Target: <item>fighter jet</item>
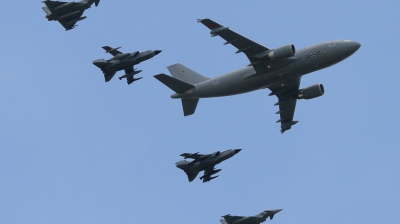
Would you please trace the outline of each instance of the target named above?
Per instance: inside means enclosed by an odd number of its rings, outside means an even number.
[[[131,53],[123,53],[117,50],[122,47],[112,48],[108,46],[104,46],[103,49],[106,50],[106,53],[109,53],[115,57],[108,60],[100,59],[93,61],[93,64],[98,67],[103,71],[105,79],[105,83],[111,80],[117,71],[124,70],[126,74],[118,78],[121,79],[126,78],[128,85],[135,81],[139,80],[144,77],[136,78],[133,76],[143,71],[134,69],[134,65],[138,64],[153,57],[161,52],[161,50],[150,50],[143,52],[138,51]]]
[[[187,174],[189,182],[192,182],[196,178],[199,173],[204,170],[204,175],[200,178],[203,182],[207,182],[218,177],[218,176],[211,177],[211,175],[215,174],[221,171],[221,169],[215,169],[215,166],[223,161],[228,159],[237,154],[241,149],[230,149],[222,152],[218,151],[214,153],[210,154],[199,154],[199,152],[195,153],[184,153],[179,156],[183,156],[185,160],[180,161],[176,163],[176,166],[181,169]],[[191,161],[186,161],[187,158],[194,159]]]
[[[229,214],[221,217],[223,217],[224,218],[219,221],[223,224],[259,224],[267,220],[268,217],[272,220],[275,214],[281,211],[283,209],[278,209],[276,210],[266,210],[254,216],[232,216]]]
[[[278,101],[274,106],[279,106],[279,110],[275,113],[280,115],[280,119],[276,121],[281,123],[281,134],[298,122],[293,120],[297,99],[312,99],[323,95],[325,90],[322,84],[317,84],[304,88],[300,88],[300,81],[302,76],[310,73],[333,65],[345,59],[357,51],[362,46],[358,42],[347,40],[337,40],[324,42],[296,51],[295,46],[290,44],[274,49],[270,49],[255,42],[209,19],[201,19],[197,21],[203,24],[211,30],[211,36],[219,36],[226,40],[225,45],[230,44],[238,49],[235,53],[244,53],[250,61],[250,64],[246,67],[215,78],[208,78],[178,63],[167,67],[173,77],[162,74],[153,76],[175,92],[170,98],[181,98],[183,107],[184,117],[194,113],[200,98],[218,97],[234,95],[267,88],[271,90],[270,96],[278,96]]]
[[[100,0],[83,0],[79,2],[66,2],[46,0],[42,2],[46,4],[46,6],[41,8],[46,12],[46,18],[50,21],[59,21],[62,26],[66,29],[66,31],[70,30],[76,27],[78,25],[74,25],[79,21],[87,18],[86,16],[82,16],[85,10],[91,7],[94,2],[96,7],[99,5]]]

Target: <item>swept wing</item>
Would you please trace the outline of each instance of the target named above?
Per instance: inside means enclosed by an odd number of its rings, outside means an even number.
[[[279,84],[274,85],[269,87],[268,88],[272,91],[270,95],[276,95],[278,98],[278,102],[274,105],[279,106],[279,111],[275,113],[280,115],[280,119],[276,122],[281,124],[281,133],[283,133],[287,130],[291,129],[291,126],[297,123],[299,121],[293,121],[297,99],[296,96],[299,90],[300,82],[301,77],[296,77],[298,78],[288,80]]]
[[[239,53],[243,52],[247,56],[255,70],[259,75],[266,72],[265,58],[263,61],[262,57],[266,56],[270,49],[247,38],[231,30],[227,27],[221,25],[212,20],[207,18],[208,19],[198,19],[197,21],[203,24],[211,30],[211,36],[219,36],[226,40],[225,45],[230,44],[238,49],[235,53]]]
[[[119,54],[121,54],[123,53],[117,50],[122,47],[112,48],[108,46],[104,46],[102,47],[105,51],[106,49],[106,53],[110,53],[111,55],[115,56]]]
[[[49,1],[44,1],[44,2],[52,14],[59,15],[58,21],[66,30],[70,30],[74,28],[76,23],[77,23],[82,16],[85,10],[84,9],[68,12],[71,9],[67,8],[58,10],[57,7],[67,4],[71,4],[71,6],[81,4],[81,3],[69,2]]]
[[[199,19],[198,22],[202,23],[211,30],[211,36],[219,36],[226,40],[225,44],[230,44],[239,49],[235,52],[238,53],[242,52],[247,56],[251,63],[250,64],[255,70],[258,75],[263,74],[267,72],[267,60],[263,57],[267,56],[270,49],[251,40],[221,25],[210,19]],[[291,128],[291,126],[298,122],[293,120],[297,99],[294,97],[299,90],[300,81],[300,77],[289,80],[282,80],[280,83],[267,87],[272,91],[270,95],[276,95],[279,101],[274,105],[279,105],[279,110],[276,114],[280,114],[280,118],[277,122],[281,122],[281,133],[283,133]],[[269,63],[280,63],[279,60],[273,62],[269,60]]]

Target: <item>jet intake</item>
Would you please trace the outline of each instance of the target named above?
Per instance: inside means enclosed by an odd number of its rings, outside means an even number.
[[[278,48],[270,52],[269,53],[268,55],[269,59],[273,60],[277,60],[287,58],[294,56],[296,52],[295,48],[293,44],[289,44],[291,45],[286,45]]]
[[[297,96],[298,99],[311,99],[322,96],[324,93],[324,88],[322,84],[316,84],[311,86],[310,86],[299,91],[298,95]]]

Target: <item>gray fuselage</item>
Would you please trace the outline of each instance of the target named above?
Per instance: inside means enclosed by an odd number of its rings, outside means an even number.
[[[135,54],[136,53],[127,54],[126,57],[119,59],[108,60],[106,66],[102,67],[103,70],[108,71],[119,71],[138,64],[153,57],[159,53],[156,53],[161,51],[156,51],[150,50],[148,51],[142,52]]]
[[[190,164],[191,163],[185,160],[182,160],[176,163],[177,166],[182,169],[188,172],[194,173],[195,172],[199,172],[211,167],[213,167],[218,164],[225,160],[226,160],[232,157],[236,154],[235,150],[228,150],[221,152],[218,154],[214,153],[209,157],[194,163]]]
[[[271,65],[268,69],[269,71],[263,74],[256,74],[255,69],[251,66],[246,67],[212,79],[196,84],[194,88],[182,94],[173,94],[170,98],[203,98],[227,96],[231,95],[240,94],[260,89],[267,88],[272,85],[283,82],[282,74],[285,80],[293,79],[300,76],[331,66],[345,59],[358,50],[361,45],[357,42],[348,40],[336,40],[334,41],[328,41],[298,50],[294,56],[289,58],[272,61]]]

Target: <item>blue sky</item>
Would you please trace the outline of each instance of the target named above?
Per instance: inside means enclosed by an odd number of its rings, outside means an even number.
[[[400,37],[398,1],[267,1],[263,0],[237,1],[117,1],[101,0],[99,7],[85,11],[87,19],[78,23],[78,28],[67,32],[56,22],[47,22],[40,1],[5,1],[1,15],[0,118],[0,223],[218,223],[221,215],[253,215],[265,209],[284,209],[270,222],[275,224],[304,223],[314,224],[361,223],[399,223],[400,193],[399,108],[398,99]],[[222,45],[225,41],[218,37],[210,38],[209,30],[195,20],[208,17],[265,46],[273,48],[292,43],[298,49],[328,40],[349,39],[360,42],[362,46],[353,56],[334,66],[302,77],[301,87],[323,82],[326,91],[324,97],[298,102],[295,117],[300,122],[281,136],[274,103],[278,100],[265,90],[224,98],[201,99],[194,116],[183,117],[181,101],[169,98],[173,92],[151,76],[162,72],[168,74],[167,66],[179,62],[208,77],[214,77],[248,65],[248,59],[242,54],[234,54],[236,48]],[[115,78],[106,84],[100,70],[91,63],[95,59],[111,57],[100,47],[105,45],[122,46],[121,51],[164,50],[161,54],[137,66],[142,72],[143,79],[129,86]],[[240,154],[217,166],[222,169],[219,178],[205,184],[199,180],[189,183],[185,174],[174,165],[182,152],[210,152],[242,147]]]

